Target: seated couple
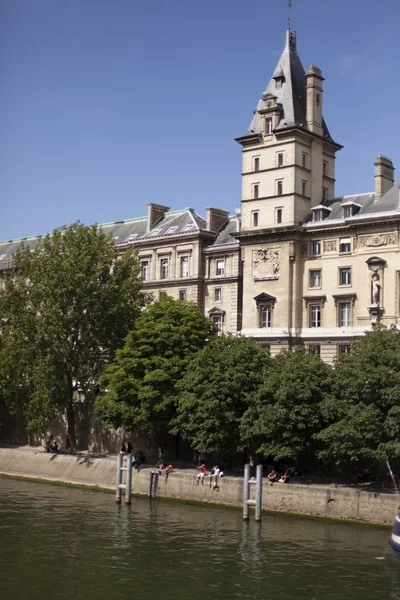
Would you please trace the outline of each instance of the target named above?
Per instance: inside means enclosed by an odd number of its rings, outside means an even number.
[[[290,477],[287,471],[278,479],[278,476],[275,470],[276,469],[272,469],[268,475],[268,479],[271,483],[275,482],[284,483],[289,483]]]

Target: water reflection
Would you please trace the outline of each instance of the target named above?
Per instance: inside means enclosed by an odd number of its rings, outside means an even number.
[[[262,523],[244,522],[240,511],[224,508],[161,500],[134,499],[131,506],[117,505],[111,494],[0,479],[0,598],[39,600],[50,595],[57,598],[118,599],[229,600],[233,598],[260,600],[326,600],[344,598],[348,600],[400,600],[400,565],[389,550],[384,561],[375,560],[387,549],[389,529],[328,522],[280,515],[264,515]]]

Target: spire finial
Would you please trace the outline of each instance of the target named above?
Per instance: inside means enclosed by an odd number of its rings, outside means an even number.
[[[291,24],[291,16],[292,0],[288,0],[288,28],[290,32]]]

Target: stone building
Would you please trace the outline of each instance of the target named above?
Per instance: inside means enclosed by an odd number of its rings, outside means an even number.
[[[379,155],[375,163],[375,190],[368,193],[339,197],[335,197],[335,155],[342,147],[331,135],[323,117],[323,77],[320,69],[313,64],[305,73],[297,52],[296,34],[287,29],[284,50],[270,81],[256,108],[248,131],[237,139],[243,150],[242,185],[242,208],[233,216],[218,208],[208,208],[205,219],[190,208],[176,211],[154,203],[149,204],[147,217],[104,224],[104,229],[111,232],[121,251],[132,246],[137,248],[142,267],[143,286],[157,298],[164,294],[183,300],[196,302],[222,331],[253,337],[269,348],[273,354],[302,342],[329,363],[341,352],[348,352],[350,342],[378,322],[389,325],[400,321],[400,251],[400,183],[394,183],[394,166],[388,158]],[[0,271],[10,267],[13,253],[21,240],[0,243]],[[37,237],[24,240],[33,247]]]

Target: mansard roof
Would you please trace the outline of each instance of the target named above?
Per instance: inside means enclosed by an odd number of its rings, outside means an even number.
[[[240,221],[239,217],[235,215],[230,217],[228,224],[223,227],[214,241],[209,247],[210,249],[217,246],[232,245],[238,245],[239,241],[231,234],[235,234],[238,230],[238,226],[240,229]]]
[[[111,233],[117,246],[125,247],[139,243],[147,243],[154,239],[162,241],[170,237],[189,237],[195,233],[203,232],[215,238],[214,242],[216,245],[233,244],[239,243],[231,235],[236,229],[237,217],[233,217],[229,223],[218,233],[207,231],[207,221],[191,208],[187,208],[180,210],[166,212],[150,231],[147,231],[147,216],[128,220],[121,220],[100,225],[106,233]],[[12,268],[12,256],[23,242],[33,249],[42,236],[36,236],[28,238],[23,238],[0,243],[0,270]]]
[[[267,108],[267,103],[272,94],[276,99],[276,103],[281,110],[280,121],[275,131],[296,127],[307,129],[306,103],[306,87],[305,72],[297,51],[296,42],[296,32],[291,32],[288,27],[286,34],[286,44],[273,75],[259,102],[250,126],[246,133],[239,141],[247,137],[251,138],[262,133],[262,118],[260,112]],[[326,124],[323,119],[323,136],[333,142]],[[275,83],[278,78],[282,83],[281,88]]]
[[[371,220],[382,217],[400,217],[400,180],[391,187],[391,189],[378,200],[375,200],[375,193],[373,192],[344,196],[324,201],[317,208],[326,208],[330,210],[329,214],[322,221],[312,222],[312,214],[308,215],[304,223],[305,227],[323,227],[326,222],[330,224],[344,222],[349,223],[361,220]],[[353,216],[344,218],[343,207],[354,205],[359,209]]]

